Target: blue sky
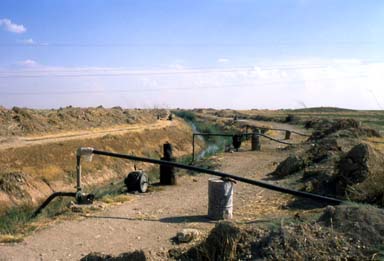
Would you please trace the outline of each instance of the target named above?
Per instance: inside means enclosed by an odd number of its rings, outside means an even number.
[[[161,1],[137,0],[38,0],[34,1],[1,0],[0,8],[0,104],[7,107],[20,106],[47,108],[70,105],[79,106],[93,106],[158,107],[275,108],[296,108],[306,106],[334,106],[367,109],[380,109],[384,104],[383,78],[384,62],[384,1],[300,0],[261,1],[251,0],[165,0]]]

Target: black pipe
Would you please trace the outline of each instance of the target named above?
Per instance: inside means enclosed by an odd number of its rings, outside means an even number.
[[[229,137],[233,137],[235,134],[216,133],[193,133],[192,138],[192,158],[191,162],[194,162],[195,158],[195,136],[216,136]],[[248,136],[252,135],[252,133],[245,133],[241,134],[237,134],[239,135]]]
[[[225,134],[213,133],[215,134],[207,133],[193,133],[193,136],[198,136],[196,135],[205,136],[218,136],[231,137],[235,135],[233,134]],[[264,134],[258,133],[256,134],[263,137],[264,137],[273,141],[287,145],[298,145],[298,144],[286,142],[281,140],[276,139]],[[245,133],[241,134],[238,135],[240,135],[249,136],[254,134],[252,133]]]
[[[108,156],[118,158],[133,160],[156,164],[161,164],[168,165],[176,167],[183,169],[190,170],[198,172],[210,174],[216,176],[233,179],[242,182],[254,185],[268,189],[292,195],[311,199],[332,204],[339,204],[344,202],[338,199],[319,195],[301,191],[298,191],[290,189],[277,186],[267,183],[230,174],[202,168],[183,164],[179,163],[160,160],[148,158],[110,152],[105,151],[93,150],[93,154]]]
[[[35,218],[37,215],[41,213],[41,212],[54,198],[59,197],[76,197],[76,192],[55,192],[49,196],[36,211],[32,214],[31,218]]]
[[[260,136],[261,136],[276,142],[287,145],[293,145],[291,146],[298,145],[300,144],[298,143],[291,143],[276,139],[264,134],[258,133],[256,134]]]
[[[235,134],[231,134],[215,133],[193,133],[193,135],[206,136],[222,136],[227,137],[231,137]]]
[[[302,133],[292,130],[285,129],[275,128],[260,127],[254,126],[252,126],[250,127],[255,128],[267,130],[282,131],[290,131],[292,133],[302,136],[306,137],[310,137],[310,135]]]

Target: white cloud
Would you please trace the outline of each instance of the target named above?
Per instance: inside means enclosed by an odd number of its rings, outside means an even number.
[[[38,96],[25,96],[25,104],[21,104],[19,96],[0,96],[0,104],[11,106],[17,104],[25,106],[51,107],[64,106],[70,104],[80,106],[96,106],[100,104],[107,106],[118,105],[132,107],[140,107],[166,103],[172,107],[211,107],[222,108],[231,107],[239,109],[244,108],[289,108],[300,107],[304,104],[309,107],[320,106],[332,106],[362,109],[378,109],[384,105],[384,63],[354,60],[314,59],[309,58],[300,60],[278,61],[267,64],[255,63],[250,67],[212,68],[193,68],[174,66],[168,66],[161,69],[147,69],[137,70],[121,67],[53,67],[41,65],[32,60],[26,60],[18,64],[25,66],[9,70],[0,70],[1,75],[8,77],[0,78],[0,86],[13,86],[9,91],[22,92],[24,87],[26,92],[31,92],[30,87],[37,82],[40,89],[35,91],[53,93],[58,90],[69,94],[48,94],[43,99]],[[71,93],[74,89],[83,91],[76,94]],[[58,97],[59,99],[46,99],[46,97]],[[96,92],[91,86],[99,86]],[[31,104],[30,97],[36,100]],[[79,101],[74,103],[75,97]]]
[[[33,45],[37,43],[31,38],[27,39],[26,39],[22,41],[24,44]]]
[[[37,65],[39,64],[35,61],[30,59],[26,59],[26,60],[21,61],[17,64],[27,67],[32,67]]]
[[[228,63],[230,60],[226,58],[220,58],[216,61],[219,63]]]
[[[10,32],[20,34],[26,32],[27,29],[26,29],[24,25],[20,24],[16,24],[11,21],[10,19],[4,18],[5,19],[0,19],[0,26],[4,28],[6,30]]]

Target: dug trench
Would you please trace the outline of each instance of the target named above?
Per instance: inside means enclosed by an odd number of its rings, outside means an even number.
[[[189,155],[191,151],[191,141],[192,131],[189,125],[179,118],[172,121],[161,120],[155,125],[147,124],[149,128],[144,128],[111,134],[82,136],[81,138],[46,142],[19,147],[0,150],[0,163],[1,167],[0,180],[0,212],[3,217],[18,213],[22,216],[27,212],[31,211],[54,191],[75,191],[76,169],[76,151],[79,146],[86,146],[155,158],[160,158],[162,151],[162,145],[167,142],[174,144],[174,155],[178,157]],[[83,182],[86,190],[95,189],[123,179],[128,173],[136,168],[147,170],[153,167],[147,164],[99,157],[92,162],[83,162]],[[1,234],[13,233],[16,231],[6,231],[11,227],[3,221],[1,227]],[[202,148],[203,142],[197,142],[198,149]]]
[[[383,211],[372,206],[354,204],[328,207],[310,202],[301,202],[289,196],[240,183],[235,185],[234,218],[231,223],[214,222],[206,218],[207,210],[207,180],[210,176],[200,175],[181,175],[178,179],[178,185],[145,194],[132,196],[132,200],[96,213],[81,214],[83,219],[66,220],[47,229],[39,231],[26,238],[23,243],[0,246],[0,251],[7,260],[33,259],[52,260],[131,260],[166,260],[170,259],[193,260],[231,260],[235,259],[248,260],[260,259],[275,260],[326,259],[346,259],[351,258],[364,259],[379,258],[381,254],[377,244],[382,245],[383,223]],[[246,143],[238,153],[221,153],[210,158],[210,164],[221,171],[256,179],[267,179],[271,183],[305,190],[307,185],[303,176],[307,169],[318,163],[302,164],[288,170],[288,174],[280,175],[286,160],[294,155],[309,155],[312,147],[323,146],[321,142],[306,141],[303,137],[292,136],[294,143],[305,142],[303,146],[289,147],[263,139],[261,151],[254,152],[250,151],[250,144]],[[348,153],[366,134],[360,133],[358,138],[349,136],[344,140],[339,140],[344,153],[339,155],[342,161]],[[198,235],[189,243],[179,244],[174,235],[184,228],[197,229]],[[349,194],[334,194],[344,199]],[[335,165],[338,169],[340,160],[335,160]],[[291,126],[295,130],[304,131],[296,126]],[[349,127],[342,129],[344,138],[346,128],[350,132]],[[327,135],[340,134],[338,130]],[[322,155],[319,151],[312,155]],[[280,134],[272,133],[276,138]],[[101,252],[106,254],[97,254],[93,252]],[[354,139],[354,143],[346,142]]]
[[[138,260],[167,259],[186,260],[311,260],[315,258],[321,260],[380,260],[383,256],[384,211],[376,206],[382,206],[382,194],[383,174],[380,166],[384,161],[380,149],[369,142],[370,138],[379,136],[374,130],[362,128],[354,120],[336,120],[329,125],[316,128],[308,141],[293,149],[281,148],[280,151],[265,144],[264,148],[268,153],[267,157],[260,151],[255,159],[252,152],[219,155],[220,170],[244,175],[249,177],[262,178],[262,175],[249,174],[249,167],[257,168],[245,159],[258,160],[257,169],[275,169],[265,178],[281,185],[315,193],[337,197],[346,201],[351,198],[363,204],[349,202],[336,206],[328,206],[311,201],[288,197],[266,191],[254,191],[247,185],[237,184],[235,218],[230,222],[218,222],[212,230],[190,246],[180,245],[172,248],[161,256],[154,256],[144,251],[126,252],[115,256],[93,253],[86,256],[83,260],[127,260],[131,259]],[[260,161],[268,163],[268,155],[277,160],[278,156],[288,156],[277,165],[264,168]],[[248,195],[257,195],[257,200]],[[205,231],[200,226],[199,231]]]
[[[148,259],[169,259],[168,250],[174,247],[176,233],[184,228],[193,228],[199,231],[199,238],[204,238],[217,223],[206,218],[207,208],[207,175],[185,175],[179,171],[178,185],[165,187],[145,194],[132,195],[130,200],[117,206],[108,208],[94,213],[80,213],[81,218],[73,220],[64,220],[48,228],[36,232],[25,238],[24,242],[13,245],[1,245],[0,249],[6,259],[78,260],[91,252],[102,252],[113,255],[132,250],[143,250]],[[256,179],[261,179],[275,168],[277,163],[283,160],[289,153],[285,146],[265,140],[263,144],[263,150],[259,152],[251,152],[247,141],[238,153],[221,153],[210,158],[209,164],[216,169],[239,175]],[[235,222],[244,223],[260,222],[281,216],[293,216],[296,212],[282,207],[290,200],[289,196],[264,190],[260,188],[238,183],[235,190]],[[193,241],[179,247],[186,248],[197,243]],[[302,141],[301,137],[295,137],[294,141]]]

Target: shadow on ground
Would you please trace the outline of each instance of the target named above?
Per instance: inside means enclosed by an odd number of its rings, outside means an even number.
[[[159,220],[160,222],[167,223],[191,223],[195,222],[206,223],[214,223],[214,221],[210,219],[205,215],[196,215],[192,216],[182,216],[168,217],[160,219]]]
[[[297,198],[292,201],[288,203],[284,207],[288,209],[299,210],[309,210],[326,207],[330,203],[325,203],[317,201],[311,199],[303,198]]]
[[[148,218],[134,218],[130,217],[110,216],[97,216],[94,215],[90,216],[83,216],[88,218],[103,219],[121,220],[132,221],[158,221],[164,223],[173,223],[177,224],[178,223],[192,223],[196,222],[205,223],[214,223],[216,222],[203,215],[185,216],[181,216],[167,217],[158,219]]]

